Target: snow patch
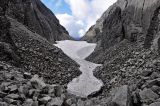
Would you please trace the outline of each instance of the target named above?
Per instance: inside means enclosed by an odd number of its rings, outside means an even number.
[[[97,79],[93,74],[93,70],[97,67],[102,65],[100,64],[96,64],[85,60],[85,58],[89,56],[94,50],[96,46],[96,44],[92,43],[88,43],[85,41],[77,41],[66,40],[62,41],[57,41],[57,44],[53,44],[59,48],[67,55],[72,59],[77,62],[80,66],[80,68],[79,68],[82,73],[78,78],[74,78],[68,85],[67,87],[68,92],[81,97],[86,97],[92,93],[100,90],[103,85],[103,83],[102,81]]]

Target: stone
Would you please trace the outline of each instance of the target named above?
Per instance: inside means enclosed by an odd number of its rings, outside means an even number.
[[[55,98],[51,98],[53,99],[51,101],[47,103],[47,106],[61,106],[63,104],[63,100],[59,97]]]
[[[32,77],[31,73],[29,73],[25,72],[23,75],[25,79],[31,79]]]
[[[55,91],[55,95],[56,97],[60,97],[63,92],[63,90],[62,86],[59,85],[55,85],[57,86],[54,86]]]
[[[18,91],[18,89],[17,85],[10,85],[12,86],[8,86],[9,91],[11,92]]]
[[[160,98],[159,97],[156,101],[156,102],[160,102]]]
[[[144,90],[139,92],[139,96],[140,94],[141,101],[147,101],[145,100],[149,101],[151,101],[149,100],[153,101],[159,98],[159,97],[160,96],[155,93],[150,89],[144,89]]]
[[[69,99],[68,98],[65,102],[65,105],[69,105],[70,106],[75,103],[76,103],[76,99],[72,98]]]
[[[23,104],[23,106],[34,106],[33,103],[34,103],[32,99],[27,99]]]
[[[79,99],[77,103],[77,106],[85,106],[85,102]]]
[[[140,103],[140,99],[138,94],[138,90],[132,93],[133,103],[135,104],[139,104]]]
[[[152,75],[150,74],[154,71],[150,70],[143,70],[141,74],[142,76],[147,77],[148,75]]]
[[[17,94],[10,94],[5,97],[13,99],[18,99],[19,97],[19,95]]]
[[[150,77],[152,78],[150,79],[155,79],[160,77],[158,73],[157,72],[153,72]]]
[[[130,106],[131,104],[131,96],[130,91],[127,85],[124,85],[124,86],[117,88],[114,95],[112,99],[112,103],[114,103],[118,105],[119,106]]]
[[[6,96],[8,94],[0,91],[0,98],[2,98]]]
[[[18,103],[18,101],[10,98],[6,98],[5,96],[4,100],[6,103],[11,104],[17,105]]]
[[[38,101],[34,101],[32,106],[39,106],[38,103]]]
[[[160,78],[156,78],[158,79],[148,80],[146,82],[146,86],[150,88],[151,87],[154,85],[160,86]]]
[[[44,104],[48,103],[51,99],[51,97],[50,96],[46,96],[44,97],[39,99],[39,101],[43,104]]]
[[[160,106],[160,102],[156,102],[149,105],[150,106]]]
[[[42,81],[44,80],[40,79],[38,75],[34,75],[34,76],[30,81],[32,86],[37,89],[41,89],[47,85]]]
[[[151,90],[156,93],[160,92],[160,87],[155,85],[151,87]]]
[[[48,93],[53,95],[54,97],[55,95],[55,87],[54,89],[55,85],[47,85],[48,91]]]
[[[42,89],[40,93],[45,94],[51,94],[52,92],[49,86],[47,85],[43,88]],[[53,89],[54,89],[54,88],[53,87]]]
[[[0,102],[0,106],[7,106],[9,105],[5,102]]]
[[[14,76],[10,73],[5,73],[4,75],[6,76],[4,76],[6,79],[10,79]]]
[[[27,86],[21,86],[18,88],[18,92],[21,94],[28,95],[29,93],[29,87]]]

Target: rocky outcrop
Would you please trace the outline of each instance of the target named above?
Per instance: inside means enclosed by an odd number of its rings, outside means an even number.
[[[65,28],[59,24],[59,21],[51,11],[39,0],[8,0],[6,1],[8,5],[6,9],[6,15],[14,19],[15,19],[21,23],[26,26],[31,30],[34,32],[35,32],[45,38],[50,42],[53,43],[56,41],[62,40],[71,39],[71,38]]]

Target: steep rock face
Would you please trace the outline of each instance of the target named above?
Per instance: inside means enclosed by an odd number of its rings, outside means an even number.
[[[60,25],[58,20],[52,12],[39,0],[8,0],[8,5],[6,11],[6,15],[15,19],[21,23],[25,25],[31,30],[37,33],[48,40],[49,41],[53,43],[56,41],[60,40],[71,39],[71,38],[68,33],[64,27]]]
[[[7,7],[8,3],[7,1],[1,1],[3,5],[2,6],[0,2],[0,61],[2,61],[8,63],[25,70],[26,71],[43,76],[48,83],[53,83],[66,84],[79,75],[80,75],[80,72],[78,68],[78,65],[74,62],[68,57],[59,49],[43,37],[40,35],[31,30],[21,23],[5,14],[5,10],[9,7]]]
[[[145,48],[151,48],[159,51],[159,27],[160,17],[159,19],[160,13],[159,14],[160,6],[160,1],[158,0],[151,1],[149,0],[119,0],[111,6],[102,16],[97,22],[94,26],[92,26],[86,34],[82,39],[82,40],[86,40],[89,42],[94,42],[98,43],[98,47],[95,51],[88,59],[93,60],[98,60],[98,58],[103,56],[106,54],[105,51],[108,51],[109,48],[114,46],[119,45],[127,40],[128,41],[133,43],[135,42],[140,45],[138,46],[142,46]],[[99,57],[95,59],[92,58],[95,57]],[[102,61],[106,59],[101,60]]]

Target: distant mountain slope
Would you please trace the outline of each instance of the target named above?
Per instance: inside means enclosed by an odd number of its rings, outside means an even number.
[[[71,39],[72,39],[69,35],[65,28],[64,27],[60,25],[59,21],[55,16],[40,0],[6,0],[6,2],[8,1],[8,5],[6,11],[6,15],[15,19],[21,23],[25,25],[31,30],[37,33],[48,40],[48,41],[53,42],[58,40]]]

